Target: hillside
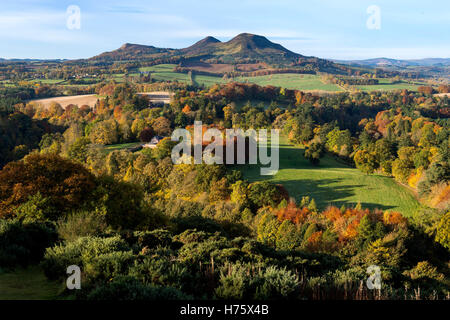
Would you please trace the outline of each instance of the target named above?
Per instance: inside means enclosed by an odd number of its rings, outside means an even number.
[[[392,59],[383,57],[381,58],[376,58],[360,60],[333,60],[333,61],[344,64],[353,65],[358,65],[372,67],[397,67],[420,66],[450,66],[450,58],[434,58],[416,59],[406,60]]]
[[[152,46],[126,43],[117,49],[109,52],[105,52],[91,58],[87,61],[96,62],[109,62],[129,60],[154,60],[163,56],[169,56],[173,54],[176,50],[171,49],[159,48]]]
[[[103,53],[86,60],[89,63],[112,63],[116,61],[150,62],[175,63],[187,64],[192,63],[224,64],[228,65],[235,64],[255,64],[262,63],[267,64],[263,69],[293,69],[306,70],[313,73],[318,71],[340,73],[346,68],[330,61],[314,57],[307,57],[291,51],[279,44],[275,43],[260,35],[246,33],[242,33],[226,42],[222,42],[211,36],[205,38],[188,47],[180,49],[159,48],[152,46],[126,43],[119,48],[112,51]]]
[[[419,205],[412,192],[396,183],[392,178],[376,175],[367,175],[356,169],[340,163],[328,155],[323,158],[319,166],[313,166],[303,155],[304,150],[289,143],[285,137],[281,137],[279,150],[280,154],[280,167],[278,173],[273,176],[260,176],[260,165],[250,165],[240,168],[245,178],[251,181],[266,180],[283,185],[289,191],[289,196],[295,198],[299,204],[302,196],[309,196],[314,199],[321,210],[330,205],[351,207],[359,202],[365,208],[398,211],[407,216],[412,216]]]

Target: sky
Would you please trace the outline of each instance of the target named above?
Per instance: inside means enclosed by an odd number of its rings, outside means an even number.
[[[241,32],[260,34],[292,51],[305,55],[331,59],[364,59],[382,57],[401,59],[415,59],[431,57],[450,58],[450,0],[419,1],[413,0],[366,1],[334,0],[219,0],[166,0],[162,1],[112,0],[108,1],[64,0],[57,1],[35,0],[0,0],[0,58],[17,58],[62,59],[85,58],[116,49],[126,42],[170,48],[184,48],[207,36],[213,36],[222,41],[227,41]]]

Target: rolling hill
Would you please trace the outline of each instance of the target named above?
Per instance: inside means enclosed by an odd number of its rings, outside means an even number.
[[[359,60],[332,60],[338,63],[346,64],[351,65],[358,65],[372,67],[397,67],[420,66],[450,66],[450,58],[429,58],[421,59],[403,60],[386,58],[382,57],[383,58],[378,58]]]
[[[153,62],[159,61],[161,63],[182,63],[196,62],[222,64],[246,64],[265,63],[267,69],[277,68],[307,70],[313,72],[320,71],[327,72],[340,73],[348,67],[339,65],[333,62],[315,57],[307,57],[291,51],[279,44],[272,42],[263,36],[246,33],[241,33],[227,42],[223,42],[211,36],[207,37],[188,47],[180,49],[160,48],[144,45],[127,43],[115,50],[103,53],[85,60],[90,63],[112,63],[116,61]]]

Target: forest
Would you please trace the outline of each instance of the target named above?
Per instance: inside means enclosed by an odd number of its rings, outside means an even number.
[[[206,88],[179,83],[144,83],[103,81],[84,89],[101,97],[95,107],[70,105],[65,108],[55,102],[48,108],[27,101],[28,97],[45,97],[45,90],[26,86],[1,91],[0,126],[0,268],[4,272],[31,266],[40,266],[48,280],[61,284],[56,298],[97,300],[272,299],[402,299],[450,299],[450,198],[449,97],[432,95],[434,90],[344,93],[320,95],[276,87],[231,82]],[[170,157],[174,142],[169,138],[175,128],[189,128],[197,119],[210,128],[276,129],[292,144],[304,149],[304,157],[319,170],[325,154],[366,174],[390,177],[414,194],[421,205],[412,216],[381,208],[366,208],[360,204],[322,207],[312,197],[292,198],[285,186],[267,181],[247,181],[237,165],[173,164]],[[170,90],[176,93],[170,104],[155,105],[136,93],[160,89]],[[78,265],[82,272],[82,290],[65,289],[66,270],[69,265]],[[378,291],[366,288],[367,268],[373,265],[380,267],[383,286]],[[120,146],[139,145],[150,141],[155,136],[165,137],[155,147],[136,150]]]

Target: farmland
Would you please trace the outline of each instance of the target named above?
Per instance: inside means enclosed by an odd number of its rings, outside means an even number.
[[[87,105],[93,107],[98,100],[98,96],[94,94],[87,95],[64,96],[42,99],[38,99],[30,101],[43,106],[47,108],[52,104],[50,103],[56,102],[60,104],[64,108],[71,104],[78,105],[78,106]]]

